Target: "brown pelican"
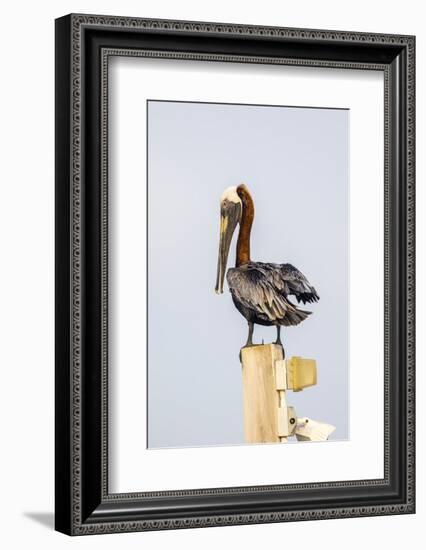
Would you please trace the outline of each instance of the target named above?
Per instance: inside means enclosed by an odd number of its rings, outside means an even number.
[[[238,310],[248,321],[249,329],[246,346],[252,346],[254,324],[277,327],[277,338],[275,343],[281,345],[280,332],[281,326],[294,326],[306,319],[311,312],[301,310],[289,300],[289,295],[294,295],[299,303],[311,303],[320,300],[316,290],[299,270],[290,264],[280,264],[256,262],[251,261],[250,252],[250,236],[254,213],[254,202],[247,187],[242,184],[225,190],[221,198],[220,238],[216,286],[215,290],[219,294],[223,293],[223,283],[232,236],[238,223],[240,224],[236,253],[236,267],[228,269],[227,280],[234,304]]]

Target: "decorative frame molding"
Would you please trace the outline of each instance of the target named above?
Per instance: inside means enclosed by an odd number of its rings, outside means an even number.
[[[56,21],[56,367],[56,529],[71,535],[255,523],[414,513],[414,384],[414,287],[415,55],[415,37],[330,31],[84,15],[70,15]],[[384,480],[371,480],[147,493],[108,494],[107,442],[108,364],[107,342],[108,296],[107,203],[108,199],[107,140],[108,108],[108,58],[116,55],[199,60],[310,66],[383,71],[385,80],[385,384]],[[187,507],[176,506],[176,498],[186,499]],[[318,500],[320,493],[327,497],[329,504]]]

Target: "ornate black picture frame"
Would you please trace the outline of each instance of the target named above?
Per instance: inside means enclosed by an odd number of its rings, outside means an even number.
[[[73,14],[56,20],[56,448],[56,529],[67,534],[76,535],[257,523],[415,513],[414,450],[414,293],[415,37],[407,36],[160,20]],[[108,99],[107,92],[108,57],[117,55],[175,59],[202,60],[378,70],[384,72],[385,162],[384,202],[385,216],[385,289],[384,478],[356,481],[123,494],[108,493],[107,444],[108,440],[107,267],[107,191],[108,187],[107,146]]]

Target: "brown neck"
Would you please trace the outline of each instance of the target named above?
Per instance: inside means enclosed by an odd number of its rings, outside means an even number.
[[[251,229],[254,217],[254,204],[251,196],[246,186],[243,184],[237,187],[237,193],[242,202],[242,213],[238,238],[237,244],[236,265],[238,267],[250,262],[250,237]]]

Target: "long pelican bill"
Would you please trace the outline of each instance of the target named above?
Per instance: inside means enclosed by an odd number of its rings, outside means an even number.
[[[235,229],[241,217],[241,205],[242,204],[226,200],[221,203],[220,234],[218,260],[216,285],[215,290],[217,294],[223,294],[223,286],[230,246]]]

